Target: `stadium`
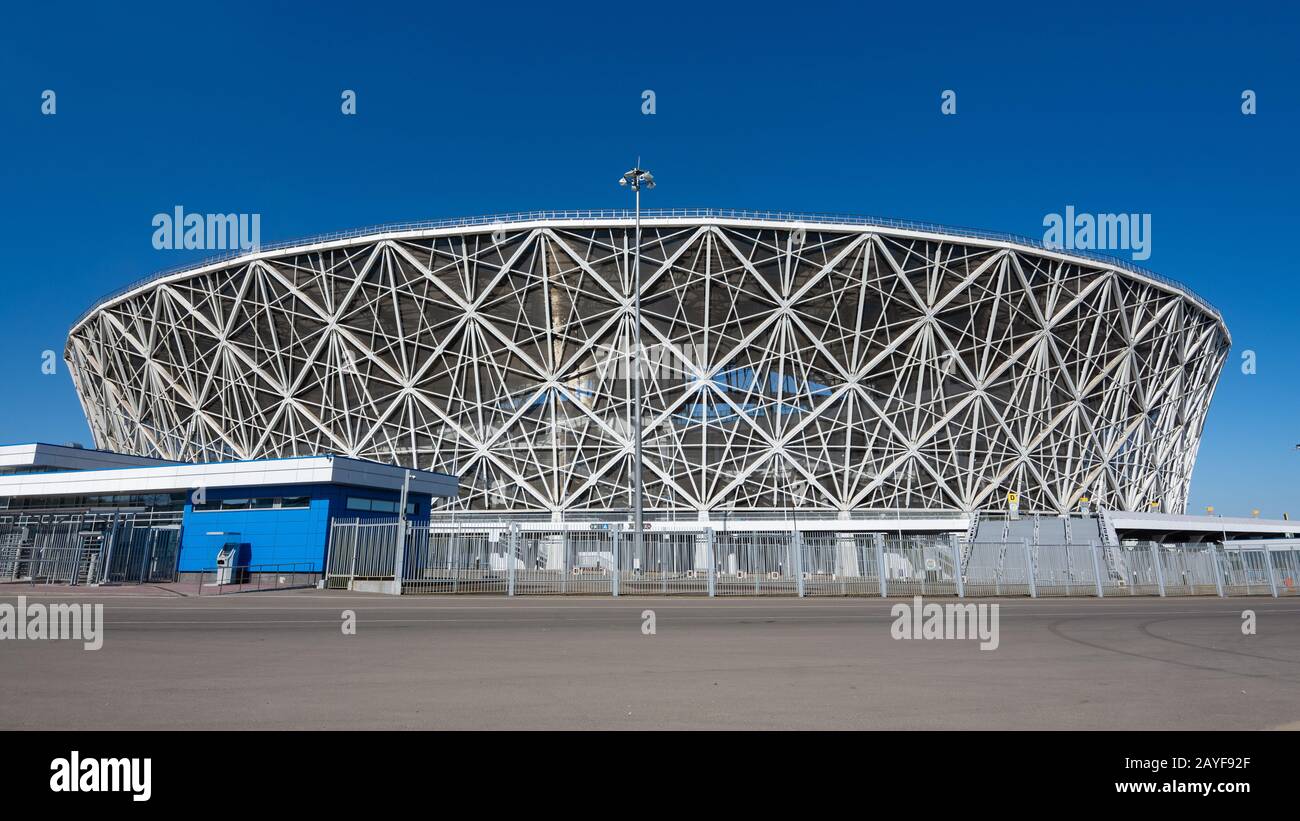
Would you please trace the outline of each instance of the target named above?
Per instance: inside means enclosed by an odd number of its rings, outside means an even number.
[[[894,220],[703,209],[642,212],[640,269],[633,271],[634,219],[627,211],[542,212],[379,227],[268,246],[152,276],[99,300],[72,327],[64,354],[98,448],[187,463],[339,454],[459,476],[461,492],[447,506],[464,512],[526,516],[621,515],[631,508],[632,431],[628,374],[640,361],[646,517],[697,520],[782,514],[850,518],[872,511],[974,511],[1003,508],[1013,492],[1022,511],[1061,515],[1088,503],[1114,510],[1183,514],[1203,424],[1231,339],[1220,313],[1184,286],[1114,258],[1048,249],[1032,239]],[[633,288],[640,282],[642,350],[633,351]]]

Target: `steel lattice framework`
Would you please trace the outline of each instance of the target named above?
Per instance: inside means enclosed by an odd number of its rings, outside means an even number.
[[[1020,492],[1022,510],[1069,511],[1083,495],[1111,508],[1183,511],[1205,415],[1231,340],[1219,314],[1187,290],[1120,264],[955,233],[810,220],[660,216],[644,220],[642,270],[645,487],[648,509],[660,512],[799,510],[838,512],[880,508],[976,509],[1000,505],[1007,490]],[[337,453],[449,472],[462,478],[462,507],[557,512],[627,510],[632,460],[626,366],[632,327],[631,220],[569,215],[427,229],[388,230],[258,252],[156,278],[97,305],[72,329],[65,354],[98,447],[181,461]]]

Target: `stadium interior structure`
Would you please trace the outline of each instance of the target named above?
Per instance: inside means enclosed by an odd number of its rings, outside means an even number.
[[[646,516],[652,520],[798,519],[931,518],[1002,509],[1013,492],[1023,513],[1062,516],[1088,504],[1114,511],[1183,515],[1203,424],[1231,339],[1220,313],[1187,288],[1121,260],[1049,249],[1027,238],[883,219],[700,209],[643,212],[640,269],[633,272],[634,223],[630,211],[543,212],[378,227],[268,246],[152,276],[97,301],[71,328],[65,355],[98,448],[176,461],[226,461],[335,453],[459,476],[458,515],[552,520],[625,515],[632,503],[629,374],[640,360]],[[632,357],[633,287],[640,282],[643,350]]]

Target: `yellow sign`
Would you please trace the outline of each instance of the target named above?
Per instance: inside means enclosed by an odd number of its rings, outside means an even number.
[[[1018,503],[1019,497],[1017,492],[1013,491],[1009,491],[1007,494],[1007,502],[1010,504],[1014,504]]]

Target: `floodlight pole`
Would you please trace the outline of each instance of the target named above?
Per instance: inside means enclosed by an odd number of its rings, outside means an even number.
[[[632,406],[634,446],[634,523],[635,527],[634,556],[644,557],[644,528],[642,398],[641,369],[642,365],[642,330],[640,263],[641,228],[640,219],[640,184],[639,175],[633,183],[635,202],[635,224],[634,257],[632,273],[634,326],[633,393]]]
[[[644,537],[643,460],[642,436],[641,343],[640,255],[641,235],[640,196],[642,186],[654,188],[653,174],[640,168],[638,158],[638,166],[627,172],[620,180],[620,185],[631,186],[635,199],[635,231],[633,264],[630,279],[633,292],[633,349],[631,382],[632,394],[632,432],[634,448],[633,472],[634,541],[633,546],[633,557],[644,557]]]

